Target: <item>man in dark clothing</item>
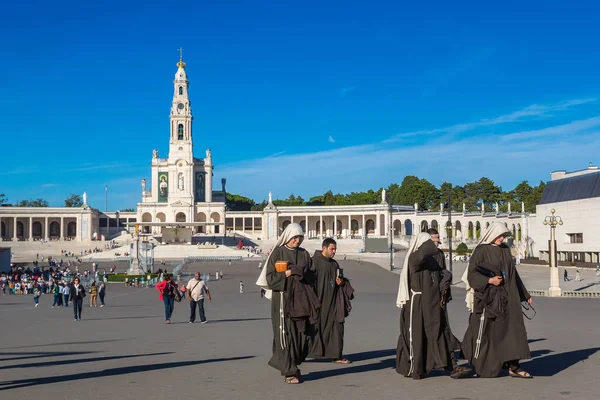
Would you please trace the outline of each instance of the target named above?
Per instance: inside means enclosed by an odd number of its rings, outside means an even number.
[[[345,283],[344,277],[340,275],[340,269],[338,263],[333,259],[336,253],[337,247],[336,241],[330,237],[323,241],[321,251],[316,251],[312,258],[313,268],[316,274],[316,290],[321,306],[319,320],[315,328],[315,333],[309,357],[318,358],[332,358],[334,363],[347,364],[352,362],[342,357],[344,334],[344,321],[338,322],[340,313],[344,315],[344,310],[338,310],[338,306],[344,308],[344,303],[336,301]]]

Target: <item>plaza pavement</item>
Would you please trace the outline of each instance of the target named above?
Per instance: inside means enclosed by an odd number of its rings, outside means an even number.
[[[357,291],[352,312],[346,323],[345,354],[355,363],[345,366],[335,365],[329,362],[307,362],[301,366],[305,382],[300,385],[285,385],[278,372],[266,364],[270,356],[272,339],[268,301],[260,298],[258,288],[254,286],[258,270],[255,262],[236,263],[232,265],[200,263],[189,268],[205,273],[223,269],[226,279],[209,283],[214,301],[206,305],[208,324],[188,324],[188,303],[177,303],[171,326],[164,324],[163,306],[155,289],[126,288],[123,284],[110,284],[107,290],[107,308],[84,308],[82,321],[74,323],[71,308],[50,309],[51,296],[42,296],[40,308],[34,308],[31,296],[0,296],[1,343],[0,348],[0,399],[32,398],[49,400],[62,399],[219,399],[310,398],[347,399],[371,398],[386,399],[410,398],[429,399],[594,399],[598,397],[597,376],[600,364],[599,323],[600,301],[593,299],[565,299],[535,298],[536,318],[526,323],[533,359],[522,365],[536,377],[533,381],[509,378],[452,380],[441,373],[420,381],[404,378],[394,371],[399,311],[395,306],[398,277],[373,263],[340,262]],[[464,290],[454,288],[454,301],[449,304],[452,327],[459,339],[464,334],[468,315],[464,305]],[[239,294],[239,280],[245,282],[245,294]]]

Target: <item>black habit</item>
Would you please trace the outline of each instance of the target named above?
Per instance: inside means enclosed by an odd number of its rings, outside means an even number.
[[[396,369],[398,373],[408,377],[421,378],[427,375],[431,370],[444,368],[449,370],[452,366],[451,353],[457,345],[449,328],[445,309],[440,306],[441,295],[440,290],[441,268],[435,258],[440,256],[439,250],[432,241],[428,239],[419,249],[408,256],[408,283],[411,298],[402,308],[400,319],[400,334],[397,347]]]
[[[271,308],[271,314],[273,334],[273,355],[267,364],[279,370],[284,377],[301,376],[298,367],[306,358],[309,350],[309,343],[308,336],[299,330],[295,322],[288,315],[283,317],[284,325],[280,326],[281,317],[280,312],[282,297],[285,305],[289,299],[287,291],[288,281],[284,272],[277,272],[274,265],[278,261],[288,261],[290,268],[308,275],[311,274],[311,259],[309,253],[301,248],[293,249],[286,246],[281,246],[274,249],[267,264],[266,278],[268,287],[272,291]],[[281,342],[282,334],[284,338],[284,343]]]
[[[528,300],[530,296],[520,278],[511,255],[510,250],[506,245],[481,244],[475,249],[468,267],[468,283],[474,290],[474,307],[463,342],[462,349],[465,356],[475,368],[476,373],[482,377],[494,377],[498,376],[505,363],[530,358],[530,354],[525,326],[522,314],[521,302]],[[503,283],[496,287],[488,283],[491,274],[503,277]],[[478,335],[481,341],[478,348]]]
[[[343,317],[345,313],[345,302],[340,302],[338,298],[342,289],[335,281],[338,276],[339,264],[333,259],[324,257],[321,251],[316,250],[312,258],[313,268],[316,274],[316,291],[321,304],[319,319],[315,329],[309,357],[316,358],[332,358],[336,360],[342,359],[344,335],[344,320],[339,318],[340,313]],[[343,310],[339,310],[340,306]]]

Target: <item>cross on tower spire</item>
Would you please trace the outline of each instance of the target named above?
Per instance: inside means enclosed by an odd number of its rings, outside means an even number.
[[[178,50],[180,53],[180,60],[182,60],[183,49],[181,46]]]

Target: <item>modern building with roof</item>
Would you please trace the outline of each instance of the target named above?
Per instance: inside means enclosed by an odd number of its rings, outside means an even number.
[[[564,223],[556,227],[556,237],[558,256],[558,260],[576,263],[600,263],[600,169],[591,163],[587,169],[573,172],[559,171],[552,172],[550,182],[548,182],[541,199],[536,208],[536,216],[530,229],[530,235],[533,242],[533,254],[539,254],[540,258],[548,261],[548,241],[550,237],[550,228],[543,224],[546,216],[551,216],[553,209]]]

